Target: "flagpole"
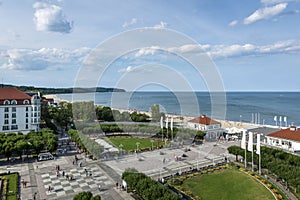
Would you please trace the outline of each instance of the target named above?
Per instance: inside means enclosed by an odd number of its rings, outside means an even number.
[[[247,149],[245,147],[245,160],[244,158],[245,164],[245,168],[247,168]]]
[[[254,173],[254,153],[252,149],[252,170]]]
[[[259,175],[261,175],[261,152],[259,155]]]

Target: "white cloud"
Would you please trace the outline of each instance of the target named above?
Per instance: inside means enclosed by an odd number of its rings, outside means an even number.
[[[160,21],[160,23],[156,25],[153,26],[153,28],[160,29],[162,29],[166,27],[167,25],[167,23],[162,21]]]
[[[126,28],[133,25],[137,23],[139,21],[135,18],[132,18],[130,22],[126,22],[121,26],[124,28]]]
[[[161,48],[158,46],[150,46],[152,47],[143,48],[139,49],[139,50],[135,55],[135,57],[139,57],[149,55],[153,55]]]
[[[136,69],[136,67],[130,66],[126,67],[128,68],[123,68],[118,71],[119,72],[126,72],[124,73],[130,72]]]
[[[300,40],[288,40],[286,41],[282,41],[276,42],[272,44],[258,46],[260,45],[246,44],[220,45],[210,45],[208,44],[204,45],[200,45],[202,51],[199,51],[199,45],[185,45],[178,47],[172,47],[167,50],[177,53],[192,53],[196,55],[202,55],[203,51],[214,59],[226,58],[242,56],[259,56],[264,55],[285,54],[300,53]]]
[[[236,26],[238,24],[238,20],[234,20],[230,22],[229,25],[230,26]]]
[[[260,20],[267,19],[271,17],[275,16],[279,14],[285,10],[288,4],[286,3],[281,3],[276,5],[263,8],[257,10],[252,14],[246,18],[244,20],[244,24],[250,24]]]
[[[53,48],[42,48],[37,50],[27,49],[11,49],[6,51],[2,53],[6,59],[5,63],[0,67],[2,68],[16,70],[34,70],[55,69],[53,70],[59,69],[63,67],[75,67],[79,66],[85,57],[91,50],[88,48],[82,48],[73,50],[69,50]]]
[[[37,2],[33,4],[33,8],[35,9],[34,17],[34,21],[36,25],[36,30],[39,31],[57,32],[64,33],[70,33],[73,27],[73,22],[69,21],[64,14],[62,8],[56,5],[52,5],[45,3],[39,2]]]

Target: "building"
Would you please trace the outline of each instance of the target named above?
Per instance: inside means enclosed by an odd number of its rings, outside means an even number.
[[[41,110],[40,101],[40,97],[39,93],[25,93],[15,88],[0,88],[0,132],[22,132],[26,133],[30,131],[39,129]]]
[[[296,126],[292,126],[289,128],[280,130],[266,135],[267,143],[266,141],[267,145],[268,145],[285,150],[293,152],[300,152],[300,130],[298,130]]]
[[[223,134],[225,130],[221,128],[221,123],[206,116],[206,115],[202,115],[200,116],[195,118],[188,121],[187,124],[188,128],[205,132],[206,134],[205,139],[208,140],[218,140]]]

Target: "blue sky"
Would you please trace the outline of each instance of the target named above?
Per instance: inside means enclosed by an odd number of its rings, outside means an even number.
[[[230,91],[299,91],[300,56],[300,0],[224,0],[220,1],[204,0],[178,1],[180,0],[151,1],[131,0],[127,1],[73,0],[54,0],[40,1],[26,0],[21,3],[17,0],[0,0],[0,48],[0,77],[4,83],[53,87],[72,87],[78,78],[79,71],[85,66],[84,62],[89,62],[91,52],[105,41],[127,31],[144,28],[165,29],[175,31],[195,41],[211,60],[211,64],[217,69],[224,85],[225,90]],[[162,50],[159,45],[135,49],[113,61],[102,76],[98,78],[98,85],[106,87],[128,87],[120,84],[127,77],[133,85],[135,77],[142,78],[146,74],[157,77],[153,82],[153,86],[140,83],[135,88],[154,90],[162,88],[168,88],[168,84],[157,88],[156,79],[170,79],[173,74],[167,72],[175,70],[193,90],[202,90],[206,91],[209,87],[206,78],[195,72],[189,64],[172,53],[183,52],[199,56],[199,51],[195,49],[195,44],[182,44]],[[144,67],[157,73],[145,73]],[[181,90],[179,83],[171,88]],[[99,57],[104,55],[99,53]]]

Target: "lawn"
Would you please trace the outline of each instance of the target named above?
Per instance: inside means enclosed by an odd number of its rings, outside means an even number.
[[[152,141],[153,139],[153,147],[154,149],[158,147],[163,145],[163,142],[159,139],[145,138],[127,137],[110,137],[109,140],[114,146],[120,149],[120,145],[122,144],[122,149],[128,151],[133,151],[137,149],[137,143],[139,143],[138,148],[140,150],[148,149],[149,151],[152,147],[151,139]]]
[[[3,187],[2,194],[2,195],[8,197],[5,199],[10,200],[17,200],[18,194],[18,175],[17,173],[13,173],[11,174],[1,175],[0,177],[7,180],[7,189],[4,189]]]
[[[189,190],[199,197],[204,200],[235,200],[239,199],[248,200],[262,200],[260,199],[269,200],[273,200],[275,199],[271,192],[267,189],[260,183],[252,177],[237,170],[231,169],[223,169],[212,173],[194,177],[189,179],[185,180],[182,185],[186,190]]]

